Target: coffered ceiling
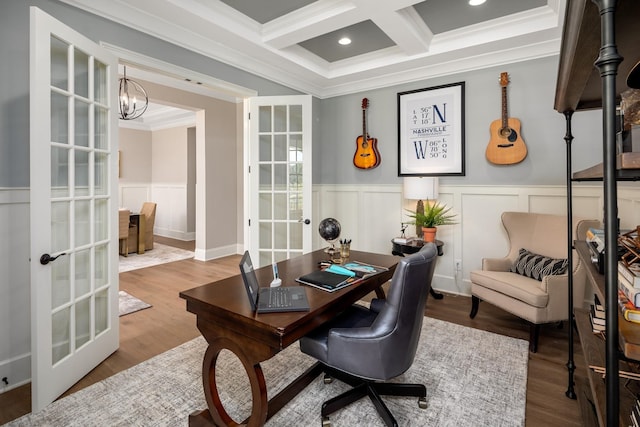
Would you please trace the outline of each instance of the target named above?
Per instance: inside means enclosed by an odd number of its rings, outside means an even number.
[[[559,49],[566,0],[488,0],[481,6],[470,6],[467,0],[111,0],[107,2],[91,0],[61,0],[67,3],[236,67],[322,98],[359,91],[557,54]],[[351,44],[344,46],[337,43],[341,37],[350,37]]]

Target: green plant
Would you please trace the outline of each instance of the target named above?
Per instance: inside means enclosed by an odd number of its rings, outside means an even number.
[[[413,219],[412,224],[423,226],[421,227],[431,228],[443,225],[451,225],[456,224],[455,218],[455,214],[450,213],[451,208],[440,204],[436,201],[432,202],[426,201],[424,204],[424,213],[416,212],[406,209],[409,213],[409,217]]]

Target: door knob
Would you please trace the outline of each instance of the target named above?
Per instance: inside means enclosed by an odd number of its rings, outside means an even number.
[[[40,262],[42,265],[46,265],[50,262],[52,262],[56,260],[58,258],[63,255],[66,255],[66,253],[62,253],[54,257],[51,257],[47,252],[40,257]]]
[[[302,222],[307,225],[310,224],[311,220],[310,222],[310,219],[305,219],[301,218],[298,222]]]

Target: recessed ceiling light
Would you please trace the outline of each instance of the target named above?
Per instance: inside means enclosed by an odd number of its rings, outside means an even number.
[[[337,42],[342,45],[347,45],[351,44],[351,39],[347,37],[343,37]]]
[[[486,0],[469,0],[469,5],[473,6],[477,6],[482,4],[486,2]]]

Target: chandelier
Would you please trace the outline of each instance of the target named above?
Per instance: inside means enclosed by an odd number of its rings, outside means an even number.
[[[119,79],[119,106],[120,118],[124,120],[132,120],[138,118],[146,111],[148,104],[148,97],[145,90],[139,83],[127,78],[126,73],[126,65],[124,68],[124,76]]]

